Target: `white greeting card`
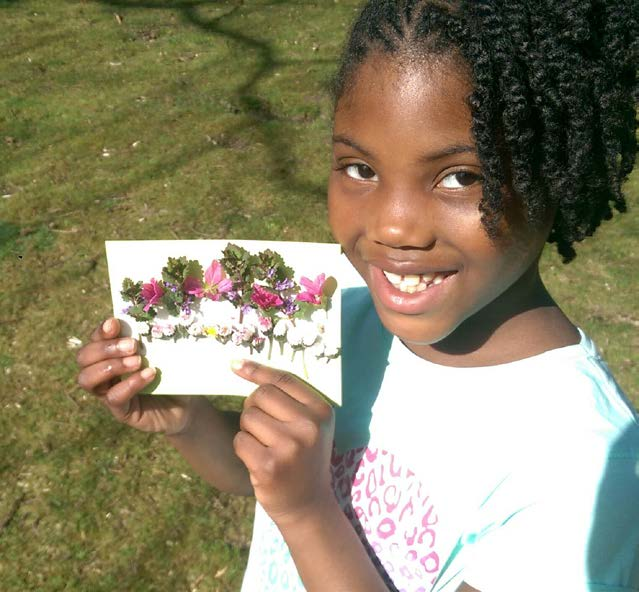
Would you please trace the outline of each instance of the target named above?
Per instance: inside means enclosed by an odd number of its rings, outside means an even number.
[[[106,248],[114,315],[122,322],[123,334],[139,338],[147,363],[159,370],[156,378],[146,391],[156,394],[249,395],[256,387],[230,371],[230,361],[245,358],[295,373],[337,404],[341,404],[340,277],[346,269],[338,244],[228,240],[106,241]]]

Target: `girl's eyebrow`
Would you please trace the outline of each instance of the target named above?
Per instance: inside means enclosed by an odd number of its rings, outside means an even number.
[[[476,148],[471,145],[457,144],[459,145],[454,145],[448,146],[440,150],[422,155],[419,159],[420,162],[434,161],[451,155],[467,153],[476,153]],[[347,136],[341,135],[333,135],[333,143],[340,143],[352,147],[364,155],[368,158],[372,158],[372,154],[361,146],[356,142]]]
[[[471,153],[476,154],[476,148],[471,145],[462,145],[454,145],[448,146],[440,150],[423,155],[419,160],[423,162],[437,160],[449,156],[457,154]]]
[[[346,145],[355,149],[364,155],[368,158],[372,158],[372,154],[358,144],[353,140],[346,136],[342,135],[333,135],[333,143],[340,143]]]

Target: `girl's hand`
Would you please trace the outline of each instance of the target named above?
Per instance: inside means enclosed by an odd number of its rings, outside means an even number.
[[[240,376],[260,386],[246,399],[240,419],[240,429],[233,442],[236,454],[247,467],[257,500],[278,526],[289,524],[315,511],[319,511],[335,501],[331,484],[330,465],[334,431],[334,416],[332,408],[307,384],[292,374],[266,367],[250,361],[234,363],[233,369]]]
[[[162,397],[139,395],[139,391],[154,379],[155,372],[152,368],[141,369],[141,356],[137,354],[138,342],[131,338],[119,338],[120,326],[118,319],[111,318],[102,323],[91,335],[90,342],[79,350],[77,360],[80,370],[77,380],[80,387],[97,396],[117,420],[139,430],[149,432],[163,432],[168,435],[180,433],[188,425],[196,397]],[[125,378],[121,377],[126,374],[131,374]]]

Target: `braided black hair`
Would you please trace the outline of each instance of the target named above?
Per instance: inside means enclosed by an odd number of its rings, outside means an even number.
[[[495,236],[498,222],[503,212],[502,187],[506,181],[523,203],[529,222],[539,225],[552,207],[556,212],[550,238],[566,262],[575,257],[573,244],[592,234],[603,220],[612,218],[613,208],[623,213],[627,206],[620,187],[634,166],[636,150],[636,105],[637,89],[639,0],[381,0],[371,0],[365,4],[351,31],[333,87],[335,104],[351,85],[358,67],[374,51],[392,55],[448,55],[460,58],[472,77],[473,91],[468,100],[472,115],[472,129],[484,174],[483,196],[480,205],[483,224],[490,236]]]

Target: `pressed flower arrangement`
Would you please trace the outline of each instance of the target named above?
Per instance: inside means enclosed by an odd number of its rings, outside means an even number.
[[[128,305],[122,312],[136,320],[136,332],[149,340],[216,339],[219,343],[245,347],[260,353],[267,346],[269,360],[275,343],[279,344],[280,355],[285,353],[285,344],[291,347],[293,357],[299,352],[309,351],[316,357],[328,360],[339,357],[341,351],[325,331],[331,308],[331,298],[337,286],[336,281],[322,273],[313,279],[302,276],[296,282],[294,270],[286,265],[281,255],[269,248],[256,254],[236,244],[228,243],[219,260],[214,259],[205,270],[198,260],[170,257],[161,272],[161,278],[152,278],[146,282],[125,278],[122,283],[121,297]]]

